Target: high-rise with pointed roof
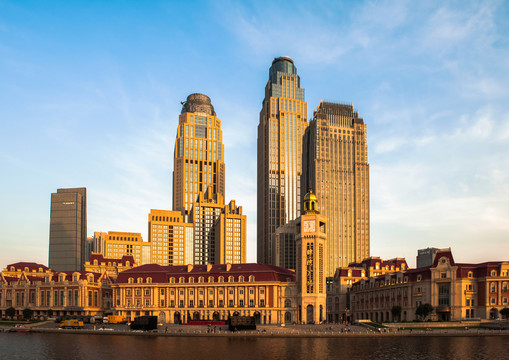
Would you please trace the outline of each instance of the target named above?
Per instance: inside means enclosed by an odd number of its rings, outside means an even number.
[[[298,217],[300,213],[302,158],[302,137],[307,126],[307,104],[304,100],[304,90],[301,86],[293,60],[288,57],[280,57],[273,60],[269,73],[269,79],[265,88],[265,96],[260,114],[260,119],[258,127],[257,154],[257,258],[260,263],[274,264],[274,257],[272,253],[271,239],[277,228]]]

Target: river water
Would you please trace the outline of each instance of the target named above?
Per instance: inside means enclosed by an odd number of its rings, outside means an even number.
[[[89,360],[116,359],[128,360],[133,359],[239,359],[243,360],[256,359],[346,359],[350,360],[361,359],[383,360],[388,359],[413,359],[417,360],[438,359],[488,359],[493,360],[509,358],[507,347],[509,336],[475,337],[379,337],[357,338],[273,338],[237,337],[233,338],[221,337],[159,337],[108,335],[86,335],[33,333],[29,334],[19,333],[0,333],[0,359],[72,360],[77,359]]]

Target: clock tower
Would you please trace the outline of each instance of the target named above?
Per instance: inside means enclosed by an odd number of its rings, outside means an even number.
[[[297,230],[296,239],[297,266],[298,307],[299,321],[302,323],[319,323],[326,319],[326,279],[325,275],[326,247],[326,222],[325,218],[321,216],[318,210],[316,195],[311,190],[304,196],[304,209],[303,214],[296,221]]]

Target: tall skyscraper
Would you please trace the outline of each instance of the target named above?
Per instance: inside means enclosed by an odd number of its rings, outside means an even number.
[[[260,263],[274,264],[271,239],[277,228],[298,217],[300,213],[302,158],[302,138],[307,125],[307,104],[304,100],[304,90],[300,85],[300,78],[297,74],[297,70],[292,59],[285,57],[280,57],[273,60],[269,73],[269,79],[265,88],[265,96],[260,114],[260,121],[258,127],[257,162],[257,256]]]
[[[173,210],[182,211],[187,221],[194,203],[198,198],[199,192],[205,192],[209,189],[214,194],[220,194],[224,199],[225,193],[225,178],[224,147],[222,140],[221,122],[217,117],[209,97],[203,94],[190,94],[183,104],[178,126],[174,152],[173,195]]]
[[[82,270],[86,260],[87,222],[86,188],[71,188],[69,189],[58,189],[56,193],[51,193],[51,203],[49,245],[49,267],[55,271],[61,271]]]
[[[348,105],[321,101],[305,134],[303,148],[303,194],[308,189],[313,189],[320,200],[319,208],[321,215],[326,218],[328,223],[326,276],[333,276],[336,268],[348,266],[352,262],[360,262],[365,258],[369,257],[370,249],[370,237],[369,172],[366,125],[352,105]]]

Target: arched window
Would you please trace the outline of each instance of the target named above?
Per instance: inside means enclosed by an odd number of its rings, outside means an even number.
[[[143,278],[139,277],[137,279],[137,283],[143,283]]]
[[[468,278],[472,278],[473,276],[473,272],[471,271],[469,271],[467,275]]]
[[[490,290],[492,293],[496,292],[496,283],[494,282],[492,282],[490,288]]]
[[[498,276],[497,275],[497,274],[496,270],[492,270],[491,272],[491,276],[494,277]]]
[[[214,281],[214,277],[210,276],[209,275],[208,280],[209,283],[213,283]]]
[[[179,279],[179,283],[184,283],[184,277],[180,277]]]
[[[204,278],[203,277],[199,277],[198,281],[199,279],[199,283],[203,283],[204,282]]]
[[[173,277],[170,278],[170,283],[173,284],[175,283],[175,278]]]
[[[233,276],[229,276],[228,281],[229,282],[234,282],[234,277]]]
[[[129,285],[130,284],[134,283],[134,279],[133,278],[129,278],[128,281]]]
[[[223,281],[224,283],[224,277],[222,276],[220,276],[218,282],[222,283]]]
[[[188,280],[189,283],[194,283],[194,278],[193,277],[189,277]]]
[[[244,276],[239,276],[238,282],[239,281],[240,282],[244,282]]]
[[[249,278],[249,282],[254,282],[255,280],[255,279],[254,275],[250,275]]]
[[[98,265],[98,261],[96,258],[93,263],[93,264],[97,266]]]
[[[148,277],[146,282],[148,283],[152,283],[152,278],[149,277],[149,279]]]

